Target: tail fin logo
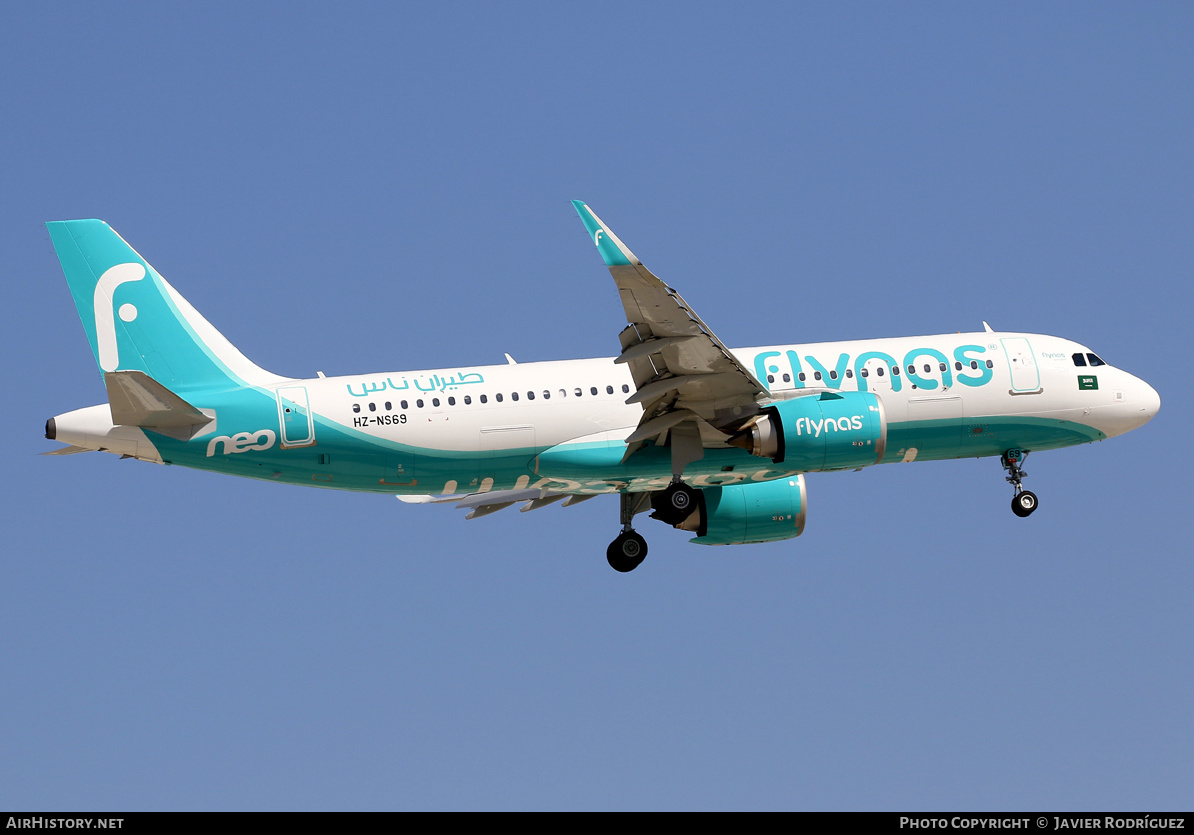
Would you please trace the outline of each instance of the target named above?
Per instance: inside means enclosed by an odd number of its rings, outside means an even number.
[[[122,304],[117,312],[115,308],[114,294],[117,287],[127,282],[142,280],[146,274],[145,267],[139,263],[122,263],[114,266],[105,271],[98,281],[94,291],[93,302],[99,365],[104,372],[116,371],[120,364],[114,314],[118,314],[124,322],[132,322],[138,315],[137,307],[130,303]]]

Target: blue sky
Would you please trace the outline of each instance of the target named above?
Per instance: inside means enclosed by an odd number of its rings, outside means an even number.
[[[56,809],[1189,809],[1194,781],[1194,631],[1186,431],[1194,214],[1194,10],[1187,4],[203,4],[22,4],[5,7],[0,62],[0,254],[6,279],[0,326],[9,390],[0,418],[8,445],[0,575],[0,807]],[[1015,519],[997,461],[969,460],[810,476],[807,533],[778,545],[706,549],[648,521],[649,560],[630,576],[609,571],[603,550],[618,528],[614,499],[466,522],[460,513],[367,496],[256,483],[96,454],[42,459],[44,419],[105,397],[43,222],[104,217],[254,362],[285,375],[363,372],[616,354],[623,317],[612,283],[568,201],[582,198],[732,346],[998,328],[1069,336],[1155,385],[1164,405],[1151,424],[1120,439],[1031,457],[1026,466],[1042,507],[1030,520]]]

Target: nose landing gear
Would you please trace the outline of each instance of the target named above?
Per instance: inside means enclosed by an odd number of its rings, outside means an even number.
[[[1001,464],[1008,473],[1006,481],[1012,485],[1015,491],[1011,504],[1012,512],[1019,517],[1026,517],[1035,511],[1038,505],[1038,499],[1034,493],[1023,488],[1021,480],[1028,475],[1020,466],[1026,459],[1028,453],[1018,449],[1009,449],[1001,457]]]

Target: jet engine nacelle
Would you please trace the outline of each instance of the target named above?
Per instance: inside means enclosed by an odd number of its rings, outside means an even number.
[[[785,540],[798,536],[804,531],[806,500],[804,476],[765,482],[716,486],[700,490],[696,509],[689,519],[674,527],[698,533],[690,542],[709,545],[745,544]]]
[[[766,457],[791,469],[805,472],[854,469],[880,463],[886,450],[887,423],[881,399],[871,392],[827,392],[819,395],[807,395],[779,402],[767,408],[755,422],[731,442],[746,449],[756,456]]]

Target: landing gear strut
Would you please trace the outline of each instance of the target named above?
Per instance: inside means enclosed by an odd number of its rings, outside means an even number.
[[[1035,511],[1038,505],[1038,500],[1034,493],[1023,488],[1021,480],[1028,475],[1020,466],[1026,459],[1028,453],[1023,452],[1019,449],[1009,449],[1001,457],[1001,464],[1008,473],[1006,481],[1012,484],[1015,492],[1011,504],[1012,512],[1019,517],[1026,517]]]
[[[649,499],[649,493],[621,493],[620,498],[620,517],[623,528],[622,533],[607,547],[607,561],[614,570],[624,573],[634,570],[645,558],[648,552],[648,546],[642,535],[635,531],[632,526],[633,516],[644,509]]]

